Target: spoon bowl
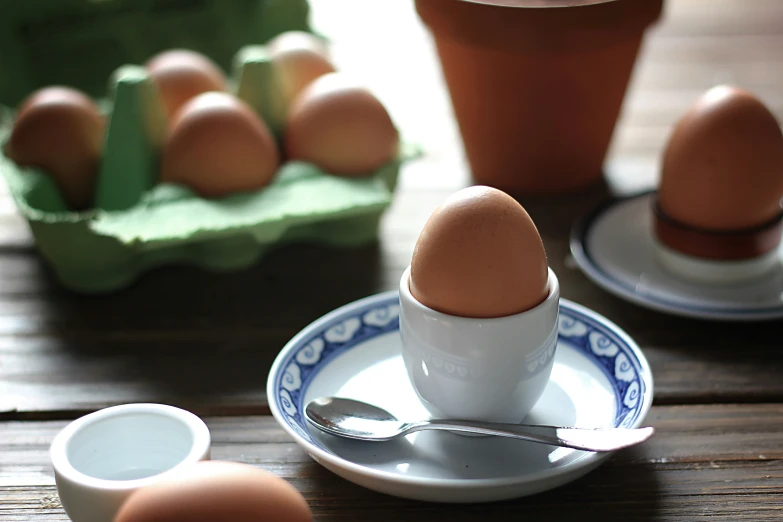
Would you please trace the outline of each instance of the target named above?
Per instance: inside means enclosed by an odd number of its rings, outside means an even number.
[[[649,427],[632,429],[624,428],[614,428],[596,429],[535,425],[495,423],[445,419],[424,420],[415,422],[403,422],[384,409],[356,400],[338,397],[323,397],[310,401],[305,410],[306,418],[317,428],[327,433],[341,437],[367,441],[386,441],[418,431],[430,429],[515,438],[533,442],[594,452],[611,452],[641,443],[653,435],[655,428]]]

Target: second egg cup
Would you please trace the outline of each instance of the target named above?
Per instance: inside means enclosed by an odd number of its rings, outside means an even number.
[[[780,264],[778,249],[783,229],[783,214],[778,215],[774,219],[755,227],[732,231],[712,231],[689,226],[674,220],[661,210],[657,198],[653,198],[653,243],[657,261],[670,272],[686,280],[701,284],[713,284],[722,285],[740,283],[763,277]]]

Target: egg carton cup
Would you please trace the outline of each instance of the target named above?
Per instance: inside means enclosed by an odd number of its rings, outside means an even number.
[[[81,213],[67,212],[57,189],[49,177],[34,170],[21,169],[2,156],[0,167],[18,209],[29,224],[38,248],[65,287],[84,293],[101,293],[120,289],[132,283],[144,273],[157,266],[180,263],[190,264],[214,271],[229,271],[245,268],[257,262],[272,247],[294,242],[308,242],[340,247],[356,246],[374,241],[383,212],[391,202],[400,162],[389,164],[366,179],[352,180],[331,176],[306,163],[288,163],[278,172],[276,181],[262,190],[213,201],[201,199],[184,187],[161,185],[148,193],[132,208],[120,211],[93,210]]]
[[[392,201],[401,165],[421,154],[418,146],[401,142],[396,158],[365,176],[349,178],[333,175],[308,162],[284,161],[270,184],[255,191],[239,193],[217,199],[204,199],[185,186],[158,182],[159,151],[162,140],[160,114],[150,81],[139,66],[122,66],[115,77],[111,98],[100,102],[107,112],[107,134],[96,189],[95,208],[79,212],[69,210],[52,178],[37,169],[20,167],[4,155],[0,155],[0,169],[18,210],[28,222],[39,251],[64,287],[82,293],[105,293],[128,287],[147,271],[163,265],[189,264],[213,271],[230,271],[250,267],[274,247],[300,242],[350,248],[375,241],[383,213]],[[260,92],[258,100],[268,99],[263,90],[271,88],[268,61],[257,53],[236,65],[233,92]],[[0,148],[6,143],[12,117],[0,115]],[[256,109],[253,100],[245,100]]]
[[[98,293],[116,290],[133,283],[139,276],[157,266],[184,263],[215,271],[229,271],[245,268],[257,262],[272,247],[294,242],[308,242],[340,247],[358,246],[376,240],[379,223],[384,211],[391,202],[400,164],[406,156],[402,155],[399,160],[385,166],[365,179],[345,179],[328,175],[311,164],[290,161],[281,168],[272,184],[254,193],[238,194],[219,200],[204,200],[183,186],[161,185],[150,191],[135,205],[127,210],[109,211],[97,209],[79,213],[67,211],[57,188],[49,177],[35,170],[19,168],[4,156],[0,158],[0,167],[18,209],[29,224],[38,248],[64,286],[80,292]]]

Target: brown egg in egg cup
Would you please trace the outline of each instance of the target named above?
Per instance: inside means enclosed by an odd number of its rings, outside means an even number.
[[[653,232],[658,260],[670,271],[690,280],[698,282],[719,283],[731,283],[744,281],[762,276],[779,263],[778,248],[783,237],[783,211],[772,219],[755,226],[733,230],[717,230],[693,226],[674,219],[662,209],[656,196],[652,197]]]

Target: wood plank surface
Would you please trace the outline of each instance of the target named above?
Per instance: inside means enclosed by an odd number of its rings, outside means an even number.
[[[0,418],[68,418],[100,407],[137,400],[157,400],[189,408],[201,414],[226,413],[258,414],[267,412],[264,390],[266,374],[275,355],[298,330],[333,308],[373,293],[395,289],[428,214],[450,193],[471,181],[430,37],[418,20],[410,2],[395,0],[314,0],[313,23],[333,38],[333,56],[339,68],[360,75],[387,105],[407,140],[423,144],[427,155],[403,169],[397,198],[383,219],[378,243],[356,249],[334,250],[311,246],[293,246],[274,253],[247,271],[219,276],[180,266],[156,270],[127,291],[100,297],[77,296],[61,289],[37,253],[26,225],[15,209],[3,185],[0,197]],[[563,295],[602,313],[632,334],[648,356],[656,377],[656,403],[758,402],[783,400],[783,352],[779,351],[781,324],[723,325],[671,317],[637,307],[605,293],[585,278],[569,258],[568,235],[575,220],[610,196],[648,188],[657,178],[658,157],[672,124],[700,92],[719,81],[732,81],[756,91],[778,115],[783,115],[783,1],[757,0],[750,9],[740,0],[669,1],[662,21],[651,31],[638,63],[607,163],[607,183],[583,193],[522,201],[540,228],[551,264],[560,277]],[[368,24],[351,23],[345,12]]]
[[[200,414],[232,413],[257,414],[266,412],[265,388],[267,371],[278,352],[297,331],[333,308],[376,292],[395,289],[416,237],[400,223],[408,208],[411,222],[439,197],[428,192],[428,196],[402,198],[387,222],[399,228],[390,241],[349,251],[299,246],[280,251],[250,270],[238,274],[208,275],[192,269],[172,268],[158,271],[121,295],[97,298],[70,296],[49,282],[45,293],[19,295],[0,305],[0,410],[5,418],[67,417],[112,404],[142,400],[161,401],[191,409]],[[568,246],[559,238],[568,231],[568,204],[556,206],[549,202],[544,206],[528,205],[542,231],[553,268],[560,277],[564,297],[586,305],[614,321],[633,336],[650,360],[656,380],[656,401],[660,404],[707,402],[758,402],[783,400],[783,359],[780,322],[749,325],[711,324],[651,312],[629,304],[598,289],[568,261]],[[18,284],[45,284],[35,261],[18,259]],[[10,271],[14,266],[7,255],[1,266]]]
[[[365,490],[329,472],[310,459],[269,416],[206,418],[213,437],[213,459],[238,461],[258,466],[290,481],[306,497],[318,521],[429,521],[435,519],[465,521],[481,518],[500,521],[533,520],[569,520],[578,511],[580,520],[694,520],[749,521],[780,520],[783,502],[783,404],[690,406],[653,407],[648,420],[658,431],[646,444],[618,452],[606,464],[575,482],[542,495],[494,504],[444,505],[405,500]],[[0,422],[0,511],[0,521],[68,520],[58,503],[47,447],[65,422]]]
[[[417,18],[410,0],[311,0],[314,25],[333,39],[333,56],[339,68],[360,76],[387,106],[406,139],[423,145],[426,156],[402,169],[397,196],[382,222],[378,242],[352,250],[300,245],[281,248],[247,271],[217,275],[182,266],[155,270],[125,292],[91,297],[72,294],[59,286],[36,251],[32,235],[0,182],[0,521],[67,521],[56,493],[47,451],[54,435],[73,418],[102,407],[128,402],[153,401],[184,407],[204,417],[213,434],[213,458],[251,463],[285,478],[304,494],[319,522],[470,520],[764,521],[783,520],[783,323],[779,321],[751,324],[724,324],[669,316],[632,305],[599,289],[577,269],[569,253],[568,236],[575,221],[608,198],[651,188],[658,178],[660,156],[673,123],[702,92],[718,83],[733,83],[756,93],[783,122],[783,0],[668,0],[662,21],[649,32],[630,85],[606,164],[606,182],[582,193],[521,200],[540,229],[551,265],[561,280],[563,295],[608,317],[637,341],[650,361],[655,378],[655,404],[647,420],[658,432],[648,443],[620,452],[588,476],[550,492],[509,502],[454,506],[408,501],[372,492],[339,478],[312,461],[271,418],[264,393],[267,371],[278,351],[301,328],[336,307],[377,292],[395,289],[427,216],[450,193],[470,183],[469,172],[430,36]]]

